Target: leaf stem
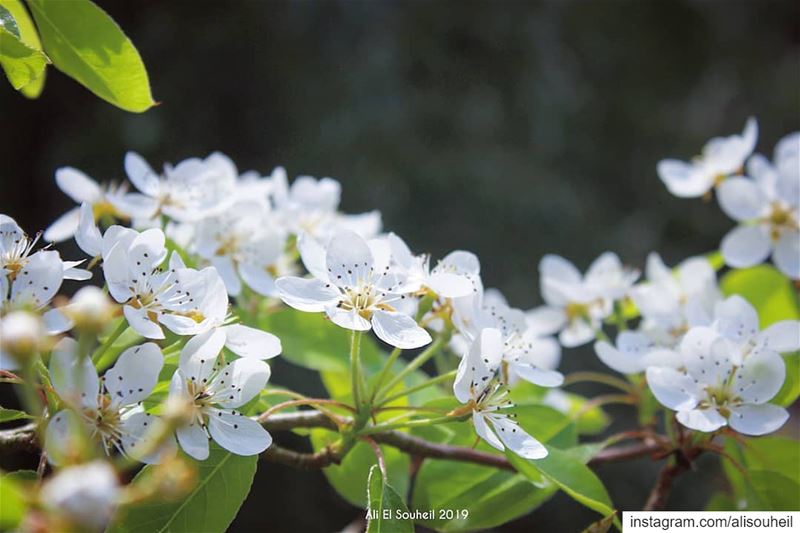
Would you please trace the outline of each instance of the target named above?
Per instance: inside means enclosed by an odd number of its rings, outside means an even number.
[[[444,343],[444,338],[440,335],[433,343],[416,357],[401,371],[391,379],[387,385],[383,387],[381,391],[377,394],[377,398],[381,398],[396,385],[402,381],[405,377],[416,370],[424,364],[440,350]]]
[[[92,361],[96,364],[100,361],[105,353],[113,344],[129,327],[127,321],[123,319],[117,327],[106,340],[92,355]]]
[[[457,370],[453,370],[451,371],[423,382],[419,384],[405,389],[397,393],[383,399],[378,406],[382,406],[393,401],[424,389],[447,381],[456,376]]]
[[[373,385],[372,399],[374,400],[384,381],[402,352],[401,348],[395,348],[391,353],[376,379]]]
[[[616,377],[598,372],[590,372],[575,372],[566,376],[564,380],[563,386],[569,385],[582,382],[591,382],[604,384],[630,394],[636,395],[636,388],[626,381]]]

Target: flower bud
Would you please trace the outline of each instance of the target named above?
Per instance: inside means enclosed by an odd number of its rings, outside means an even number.
[[[109,464],[101,461],[95,461],[88,464],[64,468],[44,484],[40,494],[43,505],[59,518],[75,526],[75,529],[94,531],[102,530],[108,523],[119,500],[121,491],[116,473]]]
[[[193,401],[184,395],[170,395],[163,405],[163,411],[161,417],[164,422],[176,428],[185,426],[191,423],[197,413]]]
[[[18,362],[22,363],[30,358],[35,356],[46,336],[42,322],[38,315],[23,311],[13,311],[0,320],[0,351],[9,355]]]
[[[97,333],[103,330],[106,325],[113,319],[118,308],[100,288],[93,286],[86,286],[77,291],[73,297],[70,304],[64,307],[62,311],[75,325],[79,329]]]

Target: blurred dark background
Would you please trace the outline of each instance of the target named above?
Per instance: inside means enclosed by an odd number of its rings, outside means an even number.
[[[132,39],[144,59],[159,106],[142,115],[125,114],[50,68],[43,97],[27,102],[6,83],[0,84],[0,102],[5,124],[0,135],[0,208],[33,234],[72,205],[52,181],[56,167],[74,165],[99,180],[123,180],[122,158],[126,150],[137,150],[155,165],[220,150],[233,157],[241,170],[256,169],[266,174],[279,163],[295,174],[338,177],[343,185],[343,207],[347,212],[381,209],[385,227],[402,235],[416,248],[439,256],[454,248],[470,249],[480,255],[486,284],[502,288],[512,304],[526,308],[540,303],[536,266],[540,256],[551,251],[573,259],[581,269],[604,250],[616,250],[626,263],[642,265],[649,250],[660,250],[668,263],[715,249],[731,222],[713,205],[671,197],[654,173],[657,160],[669,156],[690,159],[709,137],[740,132],[749,114],[760,119],[759,150],[769,155],[780,136],[800,128],[800,3],[790,1],[402,2],[144,1],[99,1]],[[262,464],[253,490],[231,531],[338,531],[362,513],[340,500],[319,474]],[[504,531],[578,531],[596,517],[560,495],[531,515],[498,529]],[[648,460],[600,469],[616,504],[623,509],[641,508],[656,468]],[[675,509],[701,509],[713,487],[725,486],[713,464],[680,480],[669,506]],[[309,380],[311,389],[319,386],[314,377],[279,362],[272,375],[283,383]],[[565,352],[563,369],[600,365],[588,349]]]

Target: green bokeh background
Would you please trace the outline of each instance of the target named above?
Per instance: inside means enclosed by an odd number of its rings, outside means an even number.
[[[385,227],[403,235],[415,249],[439,256],[457,247],[478,253],[487,285],[502,288],[512,304],[527,308],[539,303],[536,263],[548,251],[570,257],[581,269],[604,250],[616,250],[627,264],[641,265],[650,250],[660,250],[668,263],[715,249],[731,223],[714,204],[671,197],[656,176],[655,163],[664,156],[690,157],[712,136],[740,132],[748,115],[759,117],[759,150],[768,154],[780,136],[800,128],[800,3],[786,1],[406,2],[100,1],[137,45],[147,66],[158,106],[142,115],[127,114],[108,105],[52,69],[42,98],[27,102],[4,83],[0,90],[3,125],[0,135],[0,210],[34,233],[72,205],[52,181],[57,166],[74,165],[100,180],[123,180],[122,158],[126,150],[136,150],[156,164],[220,150],[233,157],[242,171],[284,165],[292,175],[334,176],[342,181],[345,211],[382,210]],[[235,531],[331,531],[341,529],[360,514],[337,497],[318,472],[301,472],[263,463],[251,495],[231,529]],[[577,531],[596,518],[561,495],[527,517],[498,529],[502,531]],[[655,472],[647,460],[599,470],[618,507],[640,509]],[[670,506],[676,509],[701,509],[713,488],[724,486],[712,461],[680,480]],[[319,386],[316,376],[277,362],[272,376],[312,391]],[[600,367],[590,349],[565,351],[563,369]],[[76,248],[60,247],[69,257],[78,257]],[[283,444],[303,445],[281,435]]]

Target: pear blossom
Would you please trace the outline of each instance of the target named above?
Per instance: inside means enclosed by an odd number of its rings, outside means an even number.
[[[541,443],[524,431],[514,419],[515,415],[507,411],[515,405],[507,398],[508,392],[503,383],[496,376],[503,354],[503,341],[501,332],[493,328],[488,328],[481,331],[474,341],[469,351],[460,362],[454,384],[454,393],[459,402],[468,406],[472,413],[472,421],[478,435],[493,447],[502,451],[507,448],[521,457],[528,459],[540,459],[547,456],[547,450]]]
[[[342,231],[333,237],[326,249],[312,239],[305,240],[302,245],[298,244],[302,261],[314,278],[309,279],[294,277],[281,277],[276,282],[282,300],[291,307],[305,312],[324,312],[336,324],[347,329],[362,331],[373,329],[379,338],[390,345],[403,349],[418,348],[431,342],[430,334],[418,325],[413,318],[396,310],[392,305],[407,297],[396,290],[401,280],[390,273],[390,255],[388,247],[377,241],[368,242],[353,231]]]
[[[783,273],[794,279],[800,279],[800,131],[783,138],[776,146],[773,165],[758,153],[749,160],[747,170],[750,177],[733,177],[722,183],[718,189],[719,204],[725,213],[740,224],[724,237],[721,244],[721,252],[727,264],[737,268],[748,267],[761,263],[771,255],[774,263]]]
[[[752,117],[748,119],[742,134],[725,137],[717,137],[712,139],[703,147],[701,155],[688,162],[672,159],[665,159],[658,162],[657,169],[659,176],[672,194],[679,197],[699,197],[706,194],[730,175],[739,173],[747,158],[754,150],[758,135],[758,126],[756,120]]]
[[[637,285],[631,290],[630,295],[643,318],[640,328],[652,341],[659,345],[672,346],[676,345],[691,326],[711,325],[715,305],[721,298],[716,279],[716,273],[707,259],[700,257],[687,259],[678,265],[674,272],[666,266],[658,254],[652,252],[648,257],[645,271],[647,280]]]
[[[280,168],[272,173],[272,197],[276,214],[288,231],[296,235],[307,233],[324,244],[339,231],[349,230],[357,233],[366,239],[374,237],[381,231],[381,212],[373,211],[356,215],[347,215],[338,212],[341,194],[341,185],[337,180],[327,177],[319,179],[309,176],[298,176],[289,187],[286,171]]]
[[[780,428],[790,416],[783,407],[768,403],[778,392],[783,384],[786,372],[783,360],[775,351],[765,349],[750,355],[745,361],[736,362],[725,338],[713,328],[698,326],[689,330],[681,342],[677,354],[681,359],[681,369],[652,366],[646,370],[647,382],[656,399],[666,407],[677,412],[676,417],[679,422],[688,428],[704,432],[713,432],[727,425],[739,433],[757,436],[772,432]]]
[[[174,166],[165,165],[163,175],[158,175],[138,153],[127,152],[124,163],[126,172],[131,182],[139,191],[150,199],[150,205],[154,213],[159,212],[179,222],[195,222],[205,217],[217,214],[230,207],[236,197],[235,193],[238,175],[235,165],[226,155],[216,152],[204,159],[194,158],[187,159]]]
[[[454,298],[463,297],[477,292],[478,287],[475,277],[480,268],[476,258],[473,253],[462,251],[453,251],[431,269],[430,264],[430,256],[426,255],[415,256],[403,240],[394,233],[389,233],[387,237],[392,256],[393,267],[400,272],[403,281],[398,291],[407,294],[414,294],[430,292],[439,297],[446,298]]]
[[[728,348],[732,361],[738,365],[757,354],[765,350],[780,353],[786,353],[800,350],[800,320],[785,320],[777,322],[761,331],[759,324],[759,318],[756,310],[748,301],[738,295],[733,295],[722,301],[718,302],[715,307],[713,327],[728,341]]]
[[[59,518],[68,522],[82,531],[101,531],[105,529],[122,497],[122,491],[118,477],[111,465],[103,461],[95,461],[81,465],[70,466],[60,470],[43,484],[40,496],[45,507]]]
[[[213,330],[192,338],[183,349],[180,356],[179,366],[170,383],[170,396],[190,401],[192,412],[192,418],[189,424],[178,429],[176,433],[180,445],[186,453],[198,460],[205,460],[209,454],[209,438],[230,452],[240,455],[256,455],[268,448],[272,442],[271,436],[259,423],[235,410],[254,398],[265,386],[270,376],[270,368],[265,362],[245,357],[227,363],[220,352],[225,342],[225,334],[219,330]]]
[[[69,338],[63,338],[55,347],[52,353],[49,370],[53,386],[59,396],[69,407],[54,414],[47,427],[45,434],[45,446],[50,462],[57,465],[62,464],[72,451],[72,433],[74,425],[80,423],[88,430],[90,435],[100,441],[106,453],[110,454],[115,451],[148,463],[158,462],[159,453],[169,451],[169,441],[157,451],[141,455],[137,453],[136,446],[142,447],[155,420],[151,414],[144,411],[140,403],[149,397],[158,381],[159,374],[163,365],[163,354],[155,343],[147,343],[129,348],[121,354],[114,365],[100,379],[89,355],[78,353],[78,342]]]
[[[151,218],[155,212],[155,207],[146,196],[136,193],[128,193],[126,185],[116,186],[112,184],[103,187],[81,171],[71,167],[63,167],[56,170],[55,179],[59,188],[78,204],[87,203],[91,206],[94,217],[98,219],[106,215],[119,219],[142,218]],[[78,228],[80,215],[80,207],[75,207],[65,213],[49,226],[44,234],[44,239],[49,242],[61,242],[73,237]]]
[[[143,337],[153,339],[164,339],[162,324],[178,335],[195,335],[222,324],[227,313],[228,299],[224,283],[212,266],[199,271],[186,267],[177,252],[171,255],[168,268],[162,271],[160,267],[167,254],[164,233],[158,229],[151,229],[141,232],[121,229],[111,236],[117,241],[108,249],[103,262],[103,271],[111,295],[118,303],[123,304],[123,312],[130,326]]]
[[[564,347],[576,347],[591,341],[599,330],[603,320],[611,314],[614,301],[625,296],[639,275],[638,271],[624,268],[616,254],[605,252],[592,263],[584,277],[571,262],[557,255],[545,255],[539,265],[541,292],[546,305],[540,308],[543,317],[547,317],[555,331],[560,330],[559,339]]]
[[[474,298],[475,307],[470,318],[465,320],[459,308],[455,322],[460,326],[451,344],[457,353],[465,353],[478,337],[487,329],[495,329],[501,333],[502,347],[499,365],[499,370],[502,381],[510,385],[521,379],[540,386],[549,387],[560,386],[563,382],[563,375],[555,370],[560,362],[561,348],[557,341],[548,335],[555,331],[548,328],[548,322],[540,319],[541,311],[536,311],[527,313],[509,306],[500,291],[490,290],[484,294],[483,302],[480,298]]]
[[[64,279],[85,280],[92,275],[84,270],[75,268],[80,262],[63,262],[58,252],[50,250],[33,251],[40,235],[30,239],[13,219],[0,213],[0,310],[28,305],[38,308],[44,308],[57,293]]]
[[[281,270],[286,270],[284,252],[286,245],[286,236],[267,212],[267,207],[257,201],[245,200],[236,203],[230,210],[219,215],[205,218],[196,225],[194,245],[199,255],[208,261],[216,268],[223,280],[230,296],[238,296],[242,289],[242,281],[257,293],[266,296],[277,296],[274,278]]]

